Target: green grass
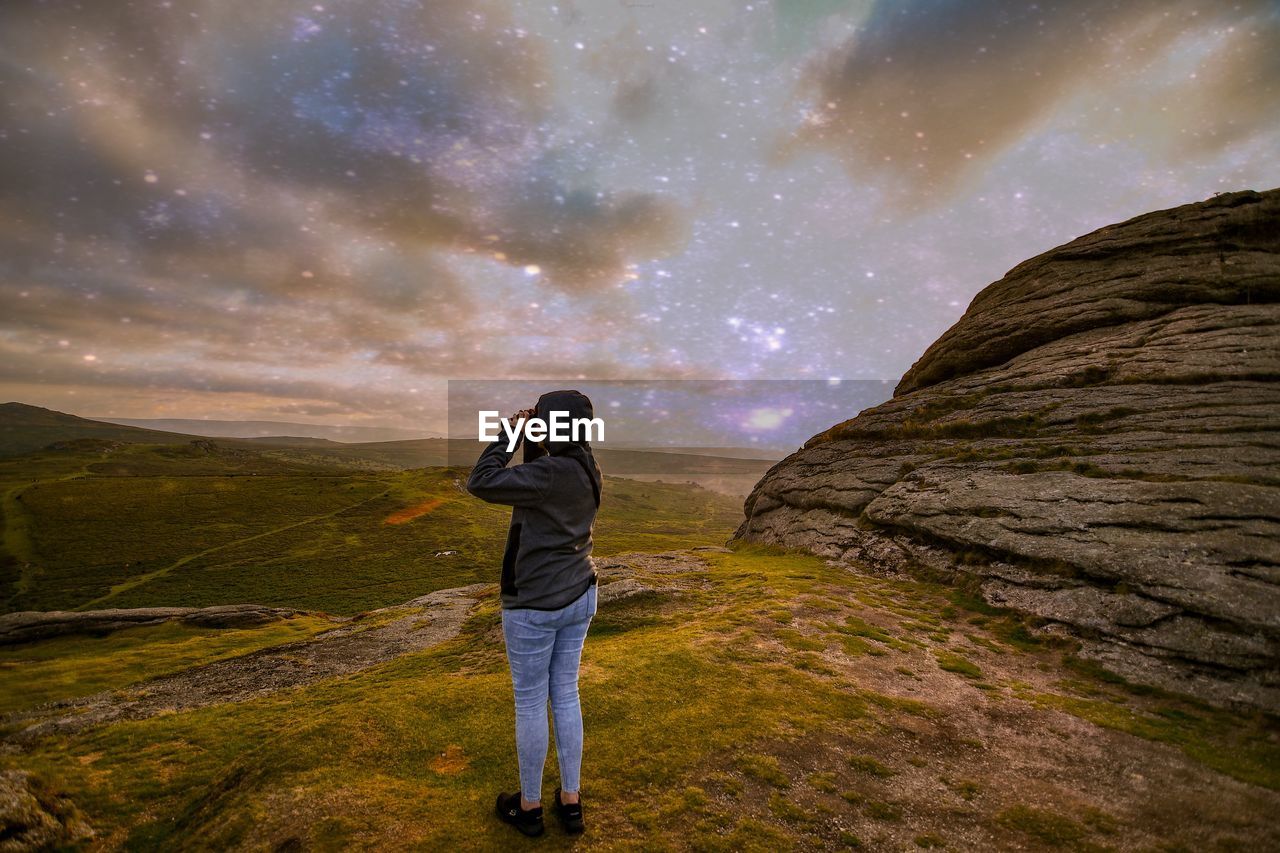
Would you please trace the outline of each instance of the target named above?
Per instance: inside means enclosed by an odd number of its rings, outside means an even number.
[[[828,771],[823,771],[810,774],[807,778],[809,785],[816,790],[826,793],[838,793],[838,788],[835,773]]]
[[[811,815],[804,809],[779,792],[775,791],[769,796],[769,806],[772,813],[783,821],[794,823],[808,823],[816,820],[815,816]]]
[[[771,785],[779,787],[787,787],[790,783],[790,779],[782,770],[776,758],[770,755],[748,754],[737,756],[735,763],[738,769],[746,775]]]
[[[801,651],[823,651],[826,647],[826,642],[803,634],[795,630],[779,629],[773,633],[782,643],[792,650]]]
[[[978,666],[957,653],[940,650],[935,650],[935,656],[941,669],[945,671],[959,674],[967,678],[976,679],[981,677],[982,673]]]
[[[1114,694],[1102,699],[1086,698],[1048,693],[1025,694],[1035,704],[1068,712],[1098,725],[1154,741],[1175,745],[1199,762],[1239,780],[1280,791],[1280,744],[1264,715],[1258,715],[1258,727],[1242,725],[1241,715],[1201,705],[1178,697],[1170,697],[1150,710],[1131,707]],[[1139,690],[1138,696],[1151,691]]]
[[[100,472],[109,463],[83,458],[74,466],[64,457],[0,460],[0,487],[5,487],[5,550],[1,560],[0,610],[55,609],[256,603],[350,614],[402,601],[438,589],[495,579],[511,508],[487,504],[460,490],[468,469],[434,468],[395,472],[361,473],[337,469],[260,471],[248,476],[234,467],[235,458],[171,459],[164,448],[133,447],[113,455],[108,475]],[[741,501],[686,484],[656,484],[609,477],[594,537],[597,557],[630,550],[650,551],[725,542],[741,518]],[[458,550],[457,556],[435,558],[437,550]]]
[[[894,771],[871,756],[863,755],[857,755],[848,757],[848,763],[850,767],[859,772],[882,778],[886,778],[894,775]]]
[[[1088,834],[1086,827],[1069,817],[1044,809],[1021,805],[1016,805],[997,815],[996,822],[1053,847],[1066,848],[1076,848],[1081,846]]]
[[[176,622],[116,631],[101,637],[70,636],[11,646],[0,646],[0,714],[33,707],[43,702],[78,697],[178,671],[204,663],[310,637],[320,631],[334,627],[334,623],[322,618],[302,616],[254,628],[233,630],[189,627]]]
[[[896,822],[902,820],[902,811],[896,804],[879,800],[866,802],[863,806],[863,811],[867,816],[880,821]]]

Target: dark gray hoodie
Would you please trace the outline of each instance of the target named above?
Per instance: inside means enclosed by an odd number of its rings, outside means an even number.
[[[507,438],[503,434],[483,450],[467,482],[467,491],[488,502],[513,506],[501,576],[501,607],[556,610],[575,602],[598,578],[591,558],[593,525],[599,504],[601,476],[588,442],[542,442],[542,447],[526,444],[523,463],[506,468],[514,452],[506,450]],[[559,391],[541,395],[536,406],[536,417],[547,420],[551,411],[568,411],[570,419],[594,417],[590,399],[576,391]]]

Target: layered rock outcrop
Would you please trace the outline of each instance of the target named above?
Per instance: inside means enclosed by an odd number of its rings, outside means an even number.
[[[1195,694],[1211,701],[1280,710],[1280,383],[1280,191],[1231,193],[1107,226],[1021,264],[977,295],[963,317],[924,353],[903,378],[892,400],[819,434],[770,470],[750,494],[737,538],[796,546],[841,560],[896,569],[920,568],[978,582],[987,601],[1021,610],[1080,638],[1083,652],[1128,678]]]
[[[194,627],[207,628],[250,628],[298,615],[299,611],[254,604],[221,605],[202,608],[184,607],[159,607],[78,611],[19,611],[0,615],[0,646],[22,643],[69,635],[101,635],[121,629],[152,625],[175,620]]]

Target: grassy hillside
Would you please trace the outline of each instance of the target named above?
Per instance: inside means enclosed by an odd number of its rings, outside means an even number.
[[[496,579],[511,509],[483,503],[463,491],[467,469],[441,468],[369,473],[269,456],[270,452],[220,448],[211,453],[191,445],[164,446],[128,445],[105,452],[54,452],[0,461],[0,489],[5,528],[0,600],[5,610],[262,603],[347,614],[405,600],[437,589]],[[740,517],[740,501],[686,485],[648,484],[608,476],[605,501],[595,527],[597,554],[727,540]],[[456,555],[433,557],[442,550],[457,550]]]
[[[855,574],[814,557],[742,546],[731,553],[710,553],[702,583],[681,595],[644,595],[602,605],[586,643],[580,683],[586,726],[583,789],[590,829],[578,846],[602,850],[975,849],[1275,849],[1280,759],[1275,720],[1239,717],[1151,691],[1135,690],[1029,636],[1017,621],[941,586]],[[507,849],[527,842],[491,817],[492,797],[516,779],[511,695],[495,597],[488,595],[455,639],[356,674],[255,699],[54,736],[0,756],[0,764],[33,770],[50,791],[67,795],[95,828],[101,848],[268,849]],[[56,667],[91,670],[105,659],[139,660],[155,673],[187,665],[194,640],[157,627],[103,640],[61,641]],[[0,688],[18,691],[25,672],[52,673],[48,645],[38,644],[9,652],[0,662]],[[210,655],[226,655],[228,643],[254,644],[252,631],[207,638]],[[121,666],[97,678],[95,686],[124,685],[137,675]],[[574,847],[552,824],[540,848]],[[548,795],[556,783],[553,745],[545,779]],[[263,630],[306,633],[310,626],[286,624]]]
[[[52,442],[89,438],[110,441],[167,443],[194,439],[198,436],[96,421],[61,412],[17,402],[0,403],[0,457],[17,455],[37,450]]]
[[[282,437],[291,437],[298,441],[308,440],[335,443],[410,440],[431,435],[426,431],[387,427],[337,426],[300,422],[265,420],[233,420],[178,418],[128,418],[89,416],[93,420],[163,431],[189,433],[213,437],[234,437],[254,439]]]

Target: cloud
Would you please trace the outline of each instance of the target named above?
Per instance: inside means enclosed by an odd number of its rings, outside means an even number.
[[[613,84],[609,107],[613,115],[625,125],[639,125],[652,120],[659,120],[684,107],[683,99],[697,83],[683,63],[674,61],[680,57],[671,50],[659,50],[643,33],[636,21],[632,20],[607,37],[601,39],[586,56],[585,67],[590,73]]]
[[[0,324],[37,364],[60,356],[59,339],[184,361],[192,356],[197,374],[220,361],[291,366],[432,343],[420,369],[455,369],[463,342],[485,338],[484,314],[494,307],[446,261],[457,254],[481,255],[502,266],[539,266],[538,286],[580,296],[607,288],[630,264],[678,247],[685,236],[684,212],[666,196],[608,188],[592,181],[592,148],[561,137],[551,91],[552,77],[542,41],[513,25],[507,5],[495,0],[437,3],[294,4],[275,0],[210,0],[172,4],[50,4],[15,0],[0,6],[0,185],[0,292],[9,308]],[[73,363],[67,376],[48,370],[47,381],[78,381],[86,367]],[[139,375],[139,381],[185,383],[179,372]],[[508,343],[492,340],[491,352],[508,352]]]
[[[837,154],[857,180],[887,183],[901,206],[917,207],[944,200],[972,175],[1048,120],[1072,98],[1088,112],[1071,120],[1073,128],[1109,141],[1167,137],[1166,155],[1185,158],[1240,141],[1269,126],[1280,104],[1280,12],[1273,3],[1257,0],[1228,5],[1201,0],[1053,0],[1032,5],[993,1],[876,3],[859,33],[811,60],[800,92],[805,103],[801,123],[779,147],[782,157],[811,146]]]

